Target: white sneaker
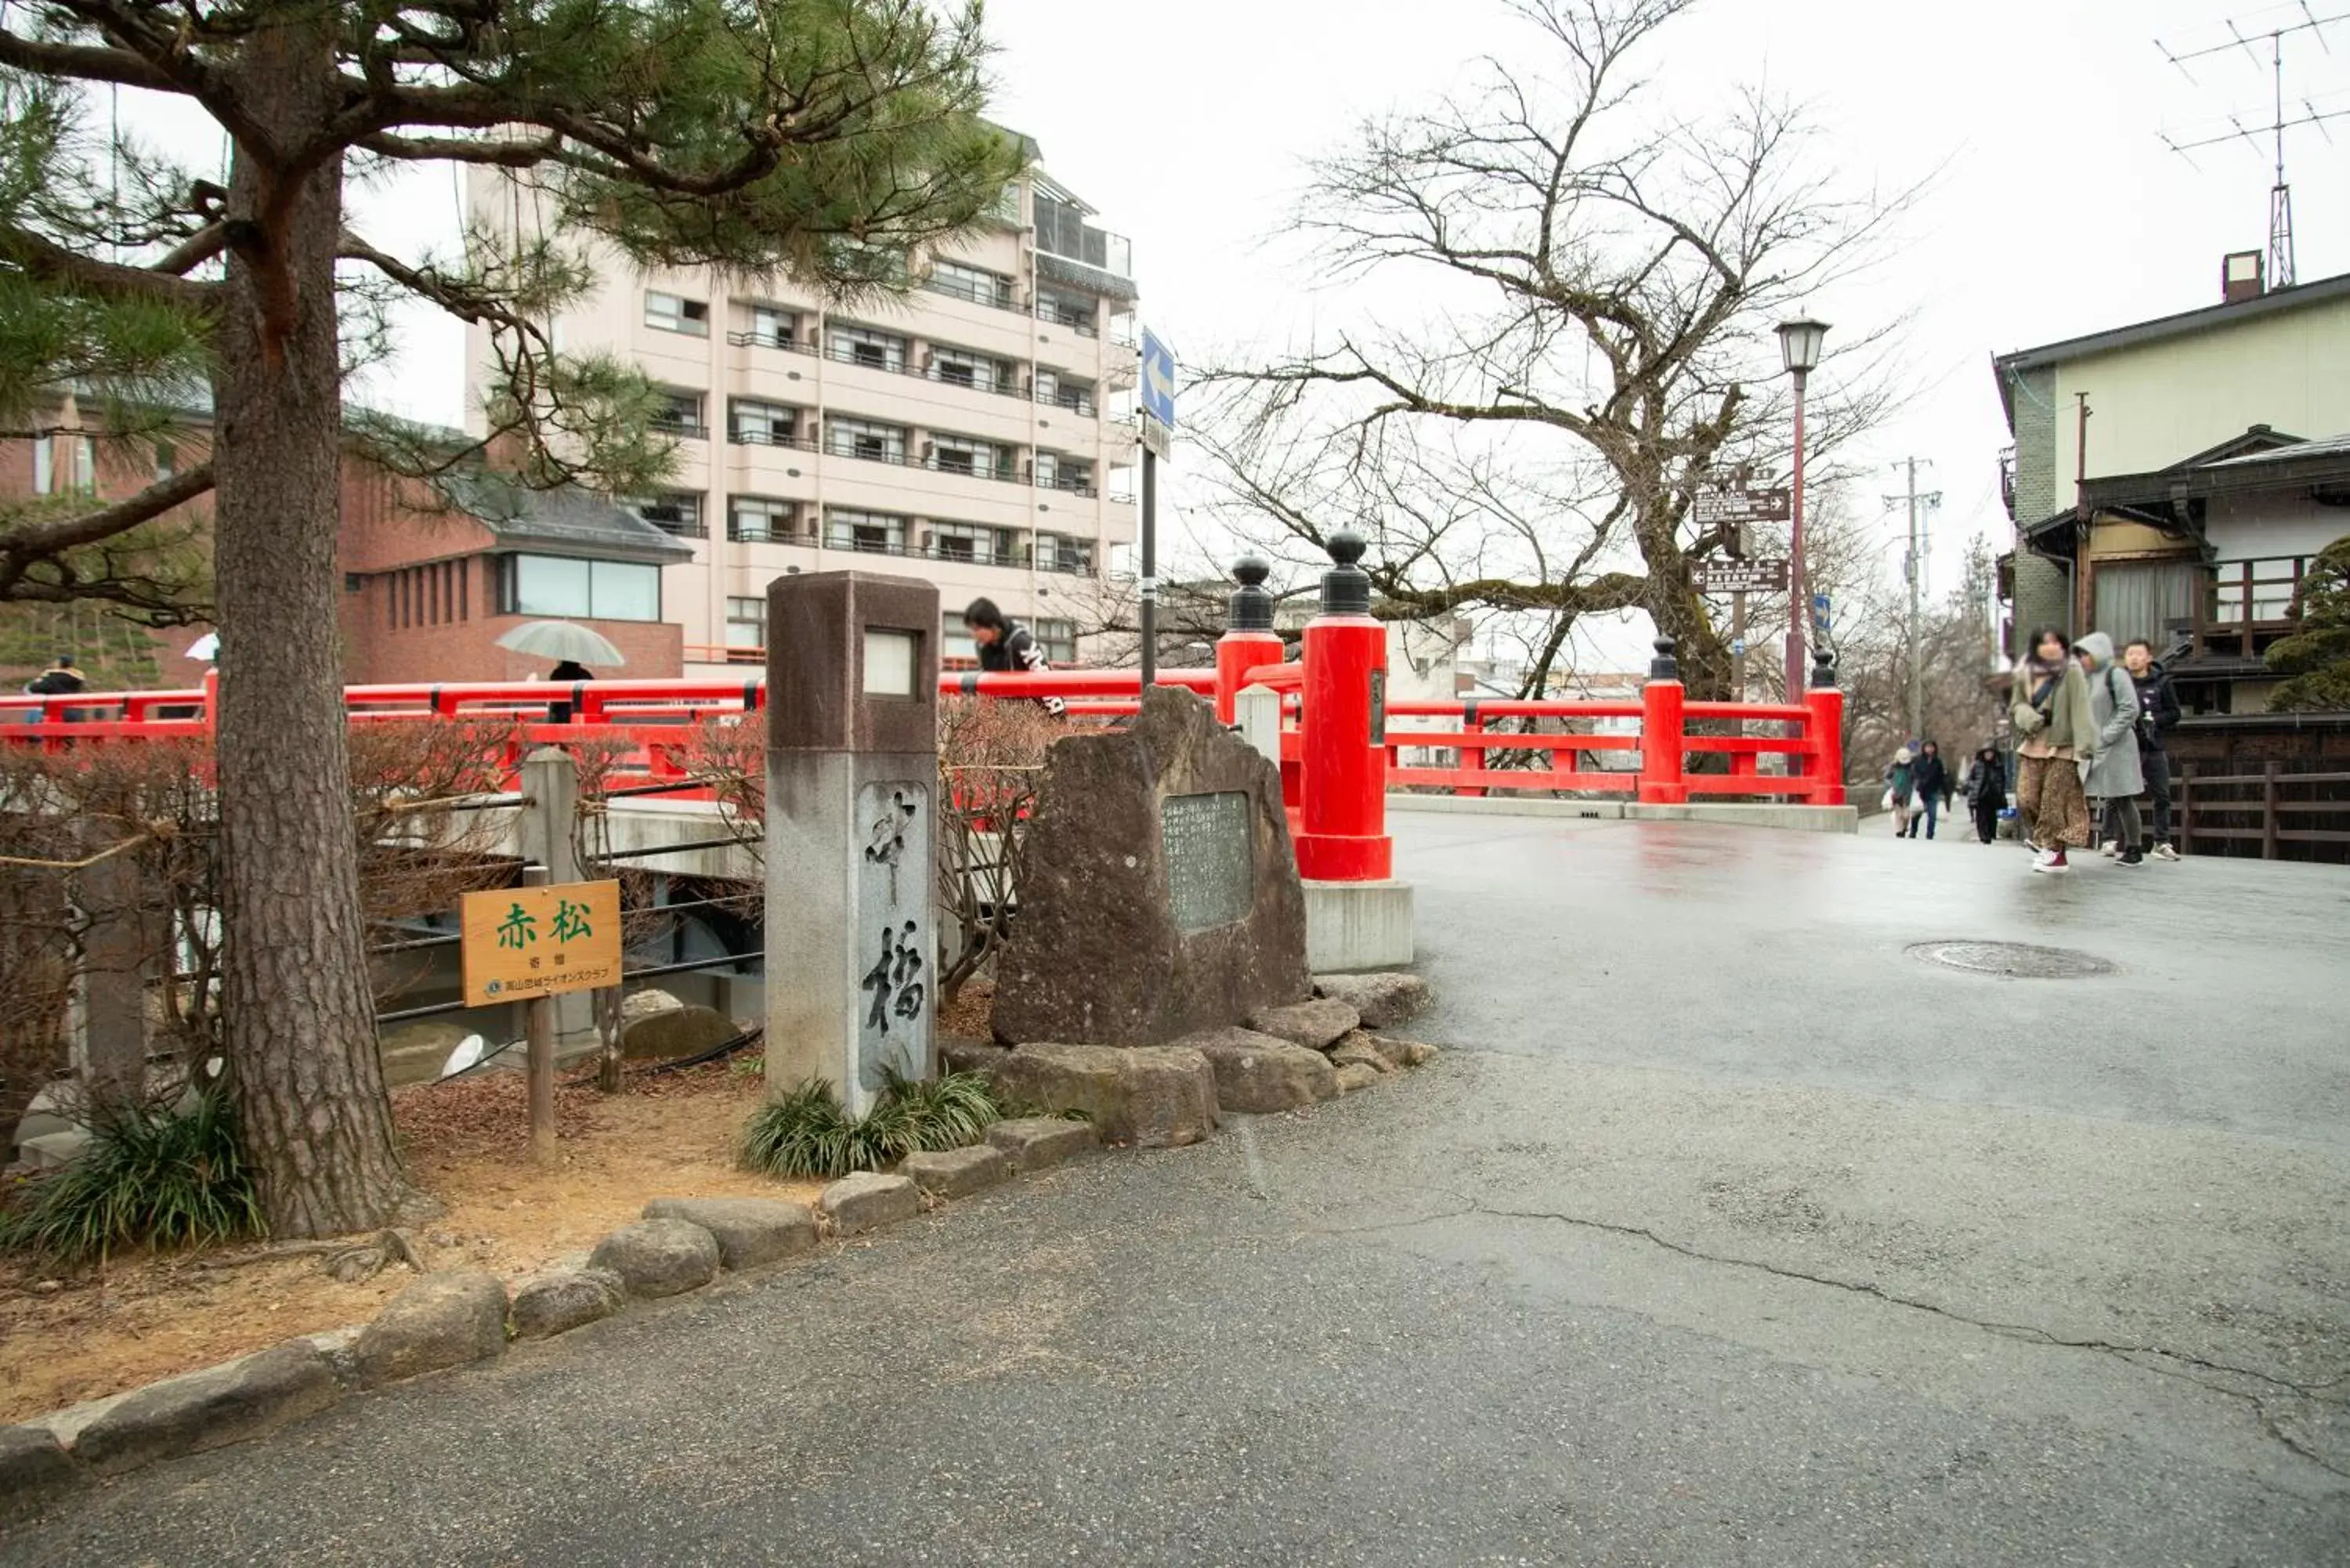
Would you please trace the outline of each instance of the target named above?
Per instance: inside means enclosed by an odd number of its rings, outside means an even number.
[[[2181,857],[2176,847],[2166,842],[2156,845],[2152,851],[2154,857],[2162,860],[2175,862],[2180,860]]]
[[[2117,841],[2106,841],[2101,847],[2101,853],[2104,857],[2116,857],[2119,851],[2119,845]]]

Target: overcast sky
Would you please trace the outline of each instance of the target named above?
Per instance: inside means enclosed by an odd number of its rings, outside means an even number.
[[[1805,105],[1828,135],[1817,150],[1856,182],[1896,190],[1934,177],[1900,253],[1866,285],[1810,301],[1814,315],[1854,333],[1913,312],[1906,374],[1915,397],[1854,459],[1877,464],[1889,495],[1898,457],[1927,457],[1945,504],[1936,524],[1933,583],[1950,587],[1970,535],[2005,536],[1994,457],[2006,438],[1988,364],[1991,354],[2216,302],[2222,253],[2266,245],[2268,156],[2241,143],[2179,158],[2162,143],[2224,129],[2228,110],[2268,117],[2269,71],[2241,51],[2196,63],[2191,78],[2163,59],[2157,39],[2178,53],[2302,16],[2302,7],[2201,0],[1981,0],[1954,7],[1862,0],[1714,0],[1663,34],[1650,73],[1671,107],[1691,110],[1732,84],[1757,79]],[[1124,0],[988,0],[988,26],[998,47],[996,118],[1038,140],[1049,171],[1099,209],[1101,223],[1131,237],[1145,319],[1179,347],[1288,338],[1321,304],[1267,236],[1279,232],[1307,157],[1342,143],[1362,117],[1461,85],[1482,54],[1524,50],[1525,33],[1496,0],[1201,0],[1149,7]],[[2350,270],[2350,119],[2288,138],[2303,281]],[[419,417],[460,423],[462,332],[420,314],[396,374],[377,378],[366,395]],[[446,171],[426,171],[361,199],[371,227],[411,248],[454,233],[457,202]],[[2350,22],[2324,29],[2330,54],[2303,35],[2287,42],[2288,98],[2350,109]],[[2327,0],[2314,16],[2350,12],[2350,0]]]

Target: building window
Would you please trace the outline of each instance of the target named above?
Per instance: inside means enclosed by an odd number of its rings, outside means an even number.
[[[1056,534],[1044,533],[1036,536],[1035,554],[1037,569],[1041,571],[1084,576],[1093,574],[1093,542]]]
[[[95,443],[92,438],[85,436],[72,439],[72,488],[77,494],[94,494],[97,488],[95,466]]]
[[[828,548],[876,554],[901,555],[905,553],[908,519],[902,516],[832,507],[826,512],[825,544]]]
[[[1076,634],[1075,623],[1068,619],[1039,618],[1032,623],[1031,628],[1038,647],[1049,662],[1063,665],[1074,665],[1076,659]]]
[[[1009,564],[1010,551],[1005,535],[998,530],[977,524],[933,522],[926,534],[927,554],[931,558],[974,565],[990,566]]]
[[[645,297],[645,325],[657,329],[697,337],[708,336],[708,303],[667,294],[649,292]]]
[[[749,344],[772,348],[791,348],[795,341],[797,326],[797,314],[774,306],[754,304],[749,308],[750,329],[745,336]]]
[[[54,454],[55,437],[35,437],[32,442],[33,468],[33,491],[36,495],[53,494],[55,488]]]
[[[938,433],[926,444],[924,466],[936,470],[993,479],[1012,479],[1015,468],[1012,448],[962,435]]]
[[[1084,337],[1098,336],[1097,303],[1089,296],[1041,288],[1037,291],[1035,314],[1038,318],[1072,329]]]
[[[1011,363],[969,350],[935,345],[929,355],[928,374],[934,380],[991,392],[1008,391],[1016,393],[1017,375]]]
[[[664,390],[659,394],[660,401],[652,418],[653,428],[664,433],[693,439],[704,439],[708,433],[703,420],[703,397],[700,392]]]
[[[1041,368],[1036,372],[1035,385],[1035,400],[1039,403],[1066,409],[1088,418],[1095,416],[1097,407],[1092,383]]]
[[[1013,280],[992,271],[953,262],[935,261],[925,285],[932,291],[978,304],[1002,308],[1013,307]]]
[[[1040,250],[1126,277],[1131,275],[1130,246],[1126,239],[1084,223],[1084,209],[1076,203],[1037,192],[1034,200],[1036,244]]]
[[[767,600],[761,597],[729,597],[727,600],[727,618],[724,645],[730,649],[761,649],[765,646]]]
[[[515,555],[503,557],[501,613],[528,616],[643,621],[660,619],[660,567],[652,565],[530,555]]]
[[[631,504],[639,517],[673,535],[696,538],[707,536],[702,514],[702,497],[699,493],[662,492],[635,501]]]
[[[734,399],[730,405],[730,440],[738,444],[795,446],[798,443],[797,422],[800,410],[791,406],[748,399]]]
[[[793,535],[796,509],[792,502],[752,496],[735,496],[731,504],[729,537],[736,542],[775,543],[786,541]]]
[[[943,614],[941,649],[942,668],[967,669],[977,668],[979,649],[963,622],[959,610],[950,609]]]
[[[176,452],[172,443],[159,441],[154,446],[154,481],[159,483],[168,481],[176,475]]]
[[[853,419],[834,417],[827,421],[827,451],[835,455],[901,464],[906,461],[909,431],[903,427]]]
[[[828,327],[828,356],[835,360],[895,372],[903,372],[907,363],[908,339],[900,337],[867,328],[836,324]]]

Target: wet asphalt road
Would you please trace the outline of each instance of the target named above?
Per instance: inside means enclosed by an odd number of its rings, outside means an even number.
[[[1396,824],[1441,1007],[1413,1032],[1456,1048],[1419,1073],[1308,1114],[1242,1122],[1198,1149],[1107,1157],[960,1203],[879,1237],[509,1354],[502,1364],[358,1399],[271,1440],[161,1466],[80,1497],[0,1542],[5,1563],[898,1563],[2265,1564],[2350,1563],[2350,1035],[2339,1006],[2350,941],[2350,877],[2335,869],[2203,862],[2033,878],[2013,849],[1688,826],[1409,815]],[[2032,941],[2095,953],[2117,968],[2095,980],[2012,981],[1929,968],[1903,949],[1958,938]]]

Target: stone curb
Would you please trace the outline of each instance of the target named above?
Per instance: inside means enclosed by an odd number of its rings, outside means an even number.
[[[806,1205],[781,1199],[654,1199],[644,1207],[645,1218],[606,1236],[592,1254],[562,1259],[513,1287],[480,1271],[441,1271],[422,1275],[365,1324],[302,1335],[225,1363],[0,1428],[0,1524],[28,1517],[97,1475],[109,1477],[262,1436],[338,1404],[345,1396],[454,1366],[499,1358],[514,1340],[551,1338],[623,1311],[634,1301],[691,1293],[724,1273],[758,1270],[815,1251],[821,1227],[839,1239],[868,1232],[920,1213],[926,1199],[978,1190],[1017,1173],[1038,1171],[1097,1146],[1090,1126],[1063,1122],[1038,1135],[926,1157],[930,1168],[985,1175],[926,1190],[907,1175],[858,1173],[824,1189],[846,1189],[847,1205]],[[484,1323],[492,1311],[498,1329],[493,1342]]]
[[[912,1218],[928,1207],[1097,1150],[1100,1133],[1090,1122],[1036,1117],[999,1120],[978,1145],[903,1161],[907,1174],[859,1172],[828,1185],[812,1207],[779,1199],[653,1199],[640,1220],[605,1237],[592,1253],[563,1258],[513,1287],[482,1270],[428,1272],[387,1303],[371,1323],[297,1336],[228,1362],[0,1428],[0,1525],[28,1517],[86,1481],[264,1436],[372,1387],[501,1356],[515,1339],[548,1339],[624,1311],[630,1301],[691,1293],[727,1272],[746,1272],[813,1253],[822,1235],[844,1240]],[[1433,1048],[1356,1033],[1349,1037],[1364,1053],[1425,1060]],[[1340,1088],[1366,1086],[1380,1075],[1367,1062],[1350,1062],[1336,1072]]]

